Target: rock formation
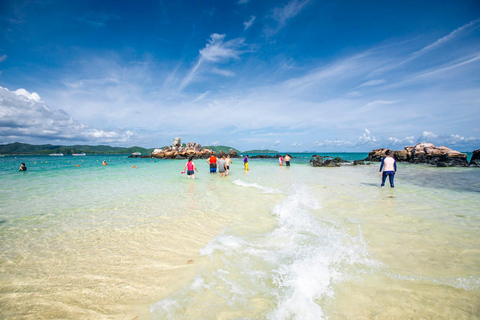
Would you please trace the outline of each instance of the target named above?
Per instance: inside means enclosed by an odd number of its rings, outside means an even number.
[[[345,162],[339,157],[337,157],[333,159],[331,157],[327,156],[322,157],[322,156],[317,155],[313,155],[310,161],[311,162],[313,167],[339,167],[341,162]]]
[[[473,151],[472,157],[470,161],[470,166],[479,167],[480,167],[480,149]]]
[[[205,148],[202,150],[202,145],[194,142],[189,142],[183,146],[180,138],[175,138],[171,146],[167,146],[163,149],[157,148],[149,155],[139,156],[129,156],[132,157],[153,158],[170,159],[187,159],[191,157],[203,159],[210,157],[210,155],[217,155],[217,153],[211,149]],[[233,158],[238,156],[234,150],[230,149],[228,154]],[[228,155],[222,151],[220,151],[218,156]]]
[[[441,167],[464,166],[468,166],[467,155],[458,151],[456,151],[444,146],[437,147],[431,143],[420,143],[414,146],[408,146],[403,149],[405,150],[396,151],[390,150],[392,155],[397,161],[413,163],[424,163],[434,165]],[[385,156],[385,152],[390,149],[381,148],[383,149],[376,149],[369,153],[369,154],[365,161],[381,161]]]

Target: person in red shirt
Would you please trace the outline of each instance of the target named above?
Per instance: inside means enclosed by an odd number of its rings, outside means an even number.
[[[215,174],[216,173],[217,165],[217,159],[213,153],[208,160],[207,161],[207,162],[210,166],[210,172],[211,174]]]

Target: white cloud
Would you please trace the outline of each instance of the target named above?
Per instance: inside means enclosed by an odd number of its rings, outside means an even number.
[[[30,93],[26,90],[22,88],[15,90],[14,93],[20,96],[26,97],[27,99],[37,101],[35,102],[40,102],[41,100],[39,96],[36,92]]]
[[[244,25],[244,30],[246,30],[250,28],[253,24],[254,20],[255,22],[256,17],[252,15],[249,21],[247,21],[243,23]]]
[[[2,62],[6,60],[7,59],[7,55],[4,54],[0,56],[0,62]]]
[[[24,89],[20,89],[12,92],[5,88],[0,87],[0,138],[4,141],[15,142],[13,141],[33,142],[37,139],[46,139],[55,141],[62,140],[68,140],[68,142],[89,142],[98,143],[107,142],[115,144],[122,142],[128,142],[134,134],[129,130],[109,131],[92,128],[75,120],[63,110],[51,110],[43,104],[37,93],[30,93]]]
[[[369,133],[371,132],[366,129],[365,128],[365,133],[361,136],[359,138],[359,142],[363,143],[370,142],[377,142],[378,140],[373,136]]]
[[[427,139],[432,138],[436,138],[439,136],[433,133],[434,132],[424,131],[420,137],[421,138],[425,138]]]

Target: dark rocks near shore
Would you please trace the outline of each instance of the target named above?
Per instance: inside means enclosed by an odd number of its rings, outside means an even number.
[[[395,151],[384,148],[376,149],[369,153],[369,154],[365,161],[381,161],[385,156],[386,151],[390,150],[390,153],[394,159],[400,162],[417,163],[423,163],[437,166],[438,167],[464,167],[468,166],[467,155],[458,151],[456,151],[444,146],[437,147],[431,143],[420,143],[414,146],[408,146],[403,149],[405,150]],[[479,163],[480,165],[480,158]]]
[[[339,157],[334,158],[327,156],[325,156],[313,155],[310,161],[313,167],[339,167],[341,163],[348,162],[343,160]]]
[[[473,167],[480,167],[480,149],[476,150],[474,150],[469,165]]]

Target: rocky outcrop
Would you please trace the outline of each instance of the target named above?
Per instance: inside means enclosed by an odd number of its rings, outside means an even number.
[[[175,138],[171,146],[167,146],[162,149],[158,148],[153,151],[151,155],[137,156],[130,156],[133,157],[149,158],[170,159],[187,159],[193,157],[196,159],[204,159],[209,158],[212,154],[219,157],[228,155],[221,150],[218,155],[215,151],[207,148],[203,148],[200,144],[193,142],[189,142],[183,146],[180,138]],[[228,154],[232,157],[238,158],[237,153],[232,149],[230,149]]]
[[[310,161],[313,167],[339,167],[341,162],[347,162],[338,157],[334,158],[327,156],[325,156],[313,155]]]
[[[445,146],[437,147],[431,143],[420,143],[414,146],[408,146],[403,149],[405,150],[396,151],[390,150],[391,154],[397,161],[413,163],[424,163],[434,165],[441,167],[468,166],[467,155],[458,151],[453,150]],[[385,156],[385,152],[390,149],[381,148],[383,149],[374,149],[364,161],[381,161]]]
[[[480,167],[480,149],[473,151],[472,157],[469,164],[470,166],[479,167]]]

